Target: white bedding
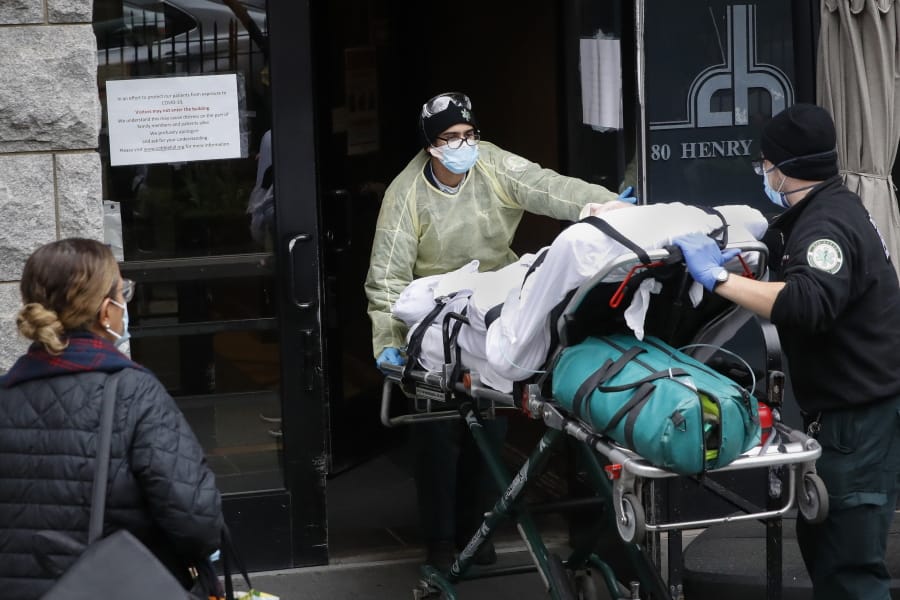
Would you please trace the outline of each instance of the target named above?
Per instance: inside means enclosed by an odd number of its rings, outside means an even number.
[[[550,338],[549,313],[567,294],[610,265],[629,250],[588,223],[576,223],[564,230],[546,249],[545,259],[522,284],[526,273],[538,254],[525,254],[519,261],[497,271],[479,273],[476,260],[453,272],[419,279],[408,285],[393,307],[393,315],[410,326],[410,336],[435,305],[435,298],[455,294],[424,335],[419,361],[426,370],[439,370],[444,363],[442,333],[443,315],[450,311],[466,314],[471,324],[461,328],[457,339],[463,364],[478,373],[485,384],[503,392],[511,391],[513,382],[528,378],[541,368],[549,350]],[[604,213],[602,218],[630,240],[647,250],[659,249],[672,243],[672,239],[693,232],[708,233],[721,226],[719,217],[698,208],[679,203],[634,206]],[[737,243],[760,239],[767,228],[767,221],[759,211],[743,204],[716,207],[728,224],[729,243]],[[659,283],[649,279],[644,281],[626,313],[627,322],[639,339],[643,337],[642,325],[649,294],[659,290]],[[486,328],[484,319],[488,311],[501,303],[503,307],[499,317]],[[621,281],[627,273],[611,271],[604,280]],[[737,269],[738,260],[728,267]]]

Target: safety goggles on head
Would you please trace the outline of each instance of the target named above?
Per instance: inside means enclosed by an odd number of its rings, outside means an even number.
[[[756,175],[762,176],[764,173],[768,173],[776,168],[780,168],[785,165],[799,161],[806,160],[811,160],[829,157],[837,153],[835,149],[807,155],[794,157],[786,160],[778,164],[773,164],[773,167],[767,170],[763,166],[765,158],[761,156],[756,160],[750,162]]]
[[[464,142],[470,146],[475,146],[480,140],[480,131],[475,129],[471,129],[462,134],[451,134],[447,136],[438,136],[437,139],[445,142],[448,148],[455,150],[461,148]]]
[[[447,109],[451,102],[461,108],[471,111],[472,107],[470,99],[464,94],[456,92],[451,92],[438,95],[434,97],[425,103],[422,108],[422,117],[427,118],[431,117]]]

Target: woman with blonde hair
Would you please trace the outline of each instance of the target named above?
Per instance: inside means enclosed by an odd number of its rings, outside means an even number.
[[[43,532],[63,532],[82,544],[86,540],[103,388],[110,374],[121,372],[115,401],[104,529],[104,536],[124,528],[145,544],[187,589],[192,585],[189,568],[200,563],[218,547],[223,526],[220,495],[201,447],[186,420],[157,377],[117,350],[116,344],[129,338],[127,304],[134,294],[134,283],[122,278],[111,250],[97,241],[73,238],[48,243],[34,252],[26,262],[20,286],[23,304],[16,321],[21,334],[35,342],[0,380],[0,528],[0,595],[9,600],[39,599],[78,557],[80,543],[67,548],[47,548]]]

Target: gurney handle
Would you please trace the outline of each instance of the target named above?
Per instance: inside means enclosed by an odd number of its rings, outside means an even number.
[[[404,366],[402,365],[396,365],[388,362],[384,362],[379,367],[383,373],[388,374],[393,373],[401,376]]]
[[[390,404],[392,392],[395,382],[390,378],[386,378],[383,385],[382,402],[380,416],[382,424],[386,427],[393,427],[413,423],[417,421],[433,421],[456,420],[460,419],[460,413],[456,410],[438,411],[434,412],[405,414],[394,417],[390,417]]]

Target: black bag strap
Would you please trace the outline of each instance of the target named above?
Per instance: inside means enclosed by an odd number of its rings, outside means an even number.
[[[616,361],[608,359],[593,373],[581,384],[576,392],[573,404],[573,409],[577,417],[582,418],[582,405],[588,395],[600,386],[600,384],[610,379],[620,372],[626,365],[644,350],[636,346],[624,351]]]
[[[648,382],[641,384],[628,401],[620,407],[618,411],[611,417],[607,424],[600,433],[604,434],[615,428],[624,416],[630,413],[640,405],[643,405],[651,393],[655,390],[655,386]]]
[[[582,411],[582,405],[587,396],[594,391],[601,380],[605,378],[607,370],[612,366],[613,362],[611,359],[607,359],[602,366],[584,380],[577,390],[573,402],[573,411],[577,418],[583,418]]]
[[[248,589],[253,589],[248,572],[243,562],[234,547],[229,528],[223,524],[221,540],[221,554],[226,600],[234,600],[234,594],[232,578],[231,562],[233,558],[236,567],[241,574]]]
[[[645,350],[637,346],[635,346],[625,351],[609,368],[606,373],[606,375],[598,384],[609,380],[614,377],[626,367],[629,362],[645,351]]]
[[[627,413],[627,416],[624,428],[626,443],[629,448],[635,448],[634,437],[634,430],[636,422],[642,410],[655,390],[655,386],[648,383],[637,389],[629,404],[633,404],[622,415],[616,414],[613,419],[604,431],[605,432],[615,426],[622,417]]]
[[[630,250],[638,257],[642,264],[651,264],[649,256],[644,249],[618,231],[606,221],[596,216],[588,216],[580,221],[591,224],[605,234]]]
[[[88,545],[96,541],[102,536],[105,512],[105,507],[113,422],[114,411],[118,382],[121,370],[108,377],[103,385],[100,424],[98,432],[96,456],[95,461],[95,472],[92,489],[92,496],[90,516],[88,531]]]
[[[671,368],[663,371],[657,371],[639,380],[625,384],[616,386],[597,386],[597,390],[604,393],[618,392],[636,388],[646,383],[665,378],[671,378],[679,376],[686,376],[690,374],[682,368]]]

